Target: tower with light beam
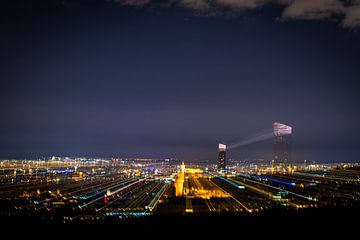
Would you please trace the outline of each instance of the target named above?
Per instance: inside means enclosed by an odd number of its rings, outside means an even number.
[[[292,127],[278,122],[274,122],[273,125],[274,136],[273,151],[273,159],[275,163],[281,165],[286,166],[291,164],[292,162]]]

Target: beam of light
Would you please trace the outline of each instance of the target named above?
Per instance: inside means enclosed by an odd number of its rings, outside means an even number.
[[[248,137],[231,144],[229,144],[228,149],[232,149],[247,145],[254,143],[255,143],[270,139],[274,137],[274,134],[273,129],[269,129],[269,130],[264,131]]]

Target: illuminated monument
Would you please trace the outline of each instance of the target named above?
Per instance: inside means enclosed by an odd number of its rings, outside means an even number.
[[[219,148],[218,161],[218,170],[225,170],[226,164],[226,145],[222,144],[219,144]]]
[[[292,131],[292,127],[289,126],[281,123],[275,122],[273,124],[274,135],[273,154],[273,159],[275,163],[275,164],[286,165],[291,164],[292,141],[291,139]]]
[[[179,197],[182,196],[183,196],[184,181],[185,177],[185,165],[183,161],[180,168],[180,171],[175,181],[175,196]]]

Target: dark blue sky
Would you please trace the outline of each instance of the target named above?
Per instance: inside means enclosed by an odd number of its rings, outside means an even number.
[[[218,141],[229,143],[271,128],[273,120],[293,125],[294,159],[299,161],[306,159],[321,161],[358,161],[360,142],[360,94],[360,32],[356,29],[344,29],[332,21],[284,21],[277,19],[283,8],[272,5],[230,16],[222,15],[207,16],[182,7],[167,8],[120,6],[100,1],[70,1],[66,4],[48,3],[37,1],[25,4],[20,1],[10,1],[0,8],[0,158],[21,157],[35,157],[57,155],[86,156],[127,156],[176,157],[190,159],[216,159]],[[229,157],[271,159],[271,140],[232,151]]]

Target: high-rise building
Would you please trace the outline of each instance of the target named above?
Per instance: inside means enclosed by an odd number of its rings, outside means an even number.
[[[220,143],[218,147],[219,148],[218,159],[218,170],[225,170],[226,164],[226,145]]]
[[[292,161],[291,157],[292,149],[292,138],[291,140],[292,132],[292,127],[289,126],[281,123],[275,122],[273,124],[274,135],[273,154],[273,159],[275,163],[276,164],[285,165],[289,165]]]

